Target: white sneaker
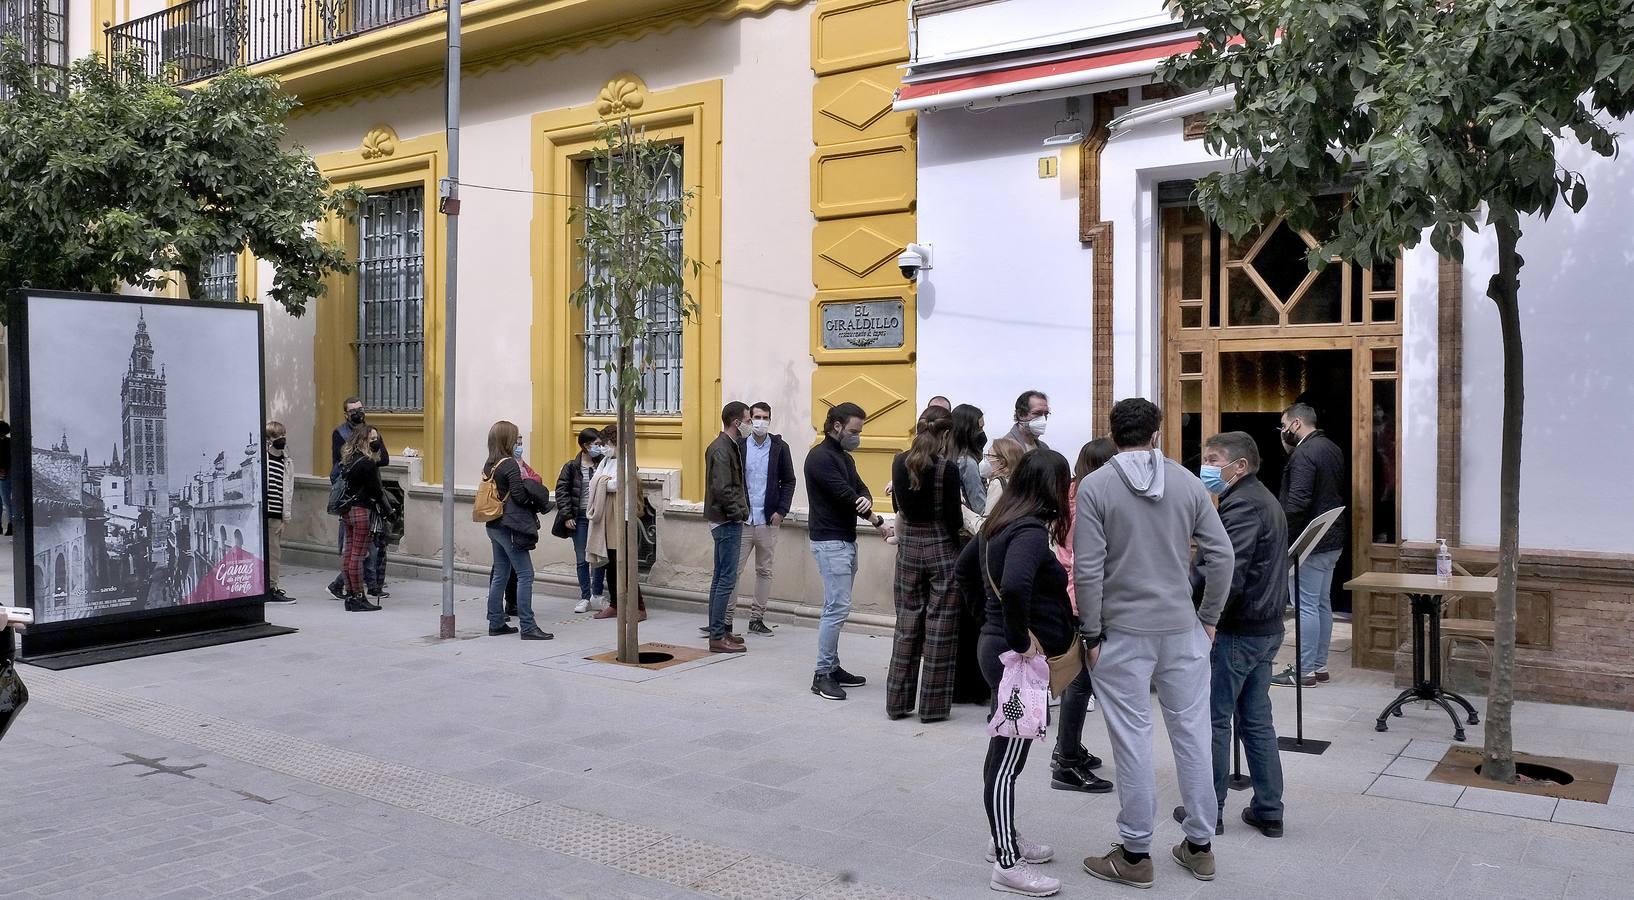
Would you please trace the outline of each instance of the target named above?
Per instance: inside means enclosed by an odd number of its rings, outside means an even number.
[[[1059,880],[1034,871],[1027,862],[1021,862],[1008,870],[994,863],[989,887],[996,891],[1006,892],[1035,897],[1051,896],[1059,892],[1061,885]]]
[[[1053,859],[1054,849],[1048,845],[1034,843],[1018,835],[1017,842],[1022,861],[1026,863],[1037,864],[1047,863]],[[986,861],[997,863],[996,848],[990,838]]]
[[[591,603],[590,598],[582,598],[575,606],[573,610],[574,613],[584,613],[589,611]]]
[[[607,596],[603,593],[594,595],[591,599],[589,608],[593,610],[600,610],[606,608],[608,604]]]
[[[1088,712],[1094,712],[1096,709],[1096,700],[1092,694],[1087,701],[1086,710]]]

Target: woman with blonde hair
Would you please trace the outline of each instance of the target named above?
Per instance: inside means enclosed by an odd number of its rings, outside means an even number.
[[[487,615],[490,636],[514,634],[519,630],[505,622],[504,593],[511,574],[515,572],[517,609],[522,640],[550,640],[553,635],[540,629],[535,620],[532,604],[534,573],[530,552],[538,543],[538,514],[549,512],[552,506],[548,493],[539,482],[526,478],[521,461],[524,447],[517,425],[502,419],[491,426],[487,441],[487,459],[482,470],[483,480],[492,482],[495,493],[502,500],[503,510],[500,518],[487,522],[486,529],[494,553],[487,604]]]
[[[889,718],[900,719],[914,712],[917,692],[919,717],[926,723],[948,719],[952,700],[960,605],[953,578],[961,526],[961,483],[957,461],[951,458],[952,415],[938,406],[924,412],[909,450],[896,456],[892,465],[892,499],[896,510],[898,539],[894,589],[896,611],[894,648],[887,679],[886,705]]]
[[[371,527],[371,515],[380,513],[386,500],[379,473],[379,467],[384,448],[378,434],[369,428],[355,428],[341,450],[338,477],[345,485],[343,495],[346,501],[340,513],[345,540],[342,556],[342,573],[346,588],[345,611],[378,611],[382,607],[369,601],[365,592],[364,563],[375,543]]]
[[[598,559],[606,574],[605,584],[609,604],[592,617],[598,619],[614,618],[617,614],[619,553],[624,550],[624,525],[619,506],[620,501],[618,471],[619,435],[616,423],[602,429],[601,436],[604,453],[592,478],[588,493],[590,533],[585,555],[593,561]],[[638,584],[625,586],[636,595],[638,606],[638,621],[644,621],[647,616]],[[632,487],[639,492],[639,484]]]

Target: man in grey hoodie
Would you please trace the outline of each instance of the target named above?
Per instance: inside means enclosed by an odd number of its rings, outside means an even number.
[[[1084,859],[1085,871],[1099,879],[1141,887],[1152,885],[1151,841],[1157,806],[1153,766],[1150,687],[1155,685],[1173,750],[1186,817],[1186,839],[1172,849],[1173,858],[1200,880],[1212,880],[1216,869],[1211,844],[1218,813],[1213,774],[1210,704],[1210,649],[1216,625],[1230,590],[1234,559],[1230,539],[1200,479],[1155,449],[1162,411],[1148,400],[1137,398],[1120,401],[1110,413],[1111,436],[1120,451],[1109,464],[1082,480],[1077,492],[1073,569],[1080,624],[1115,759],[1121,808],[1118,822],[1121,840],[1107,856]],[[1202,604],[1194,608],[1189,574],[1193,542],[1205,581]]]

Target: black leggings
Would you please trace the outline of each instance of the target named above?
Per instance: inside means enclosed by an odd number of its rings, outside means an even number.
[[[607,593],[609,608],[618,608],[618,575],[619,567],[618,550],[608,549],[608,563],[605,569],[605,585]],[[639,583],[637,589],[638,609],[645,610],[644,598],[640,597]]]
[[[1082,742],[1082,733],[1087,713],[1087,703],[1093,692],[1090,671],[1086,667],[1068,687],[1063,694],[1060,706],[1060,721],[1058,739],[1055,750],[1056,764],[1062,766],[1082,765],[1088,762],[1089,754]]]
[[[1015,783],[1024,766],[1033,741],[1019,738],[991,737],[984,765],[984,803],[998,862],[1003,868],[1010,868],[1017,864],[1020,856],[1015,819]],[[982,671],[993,694],[989,712],[998,703],[997,690],[1003,672],[998,656],[1009,648],[1003,638],[984,634],[978,640],[978,657]]]

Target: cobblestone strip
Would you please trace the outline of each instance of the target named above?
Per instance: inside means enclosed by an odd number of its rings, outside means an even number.
[[[446,821],[477,828],[501,837],[718,897],[778,900],[864,900],[919,900],[912,895],[874,886],[843,882],[836,874],[681,837],[661,830],[480,785],[320,743],[85,683],[49,670],[31,669],[27,676],[35,699],[120,725],[184,743],[275,772]]]

